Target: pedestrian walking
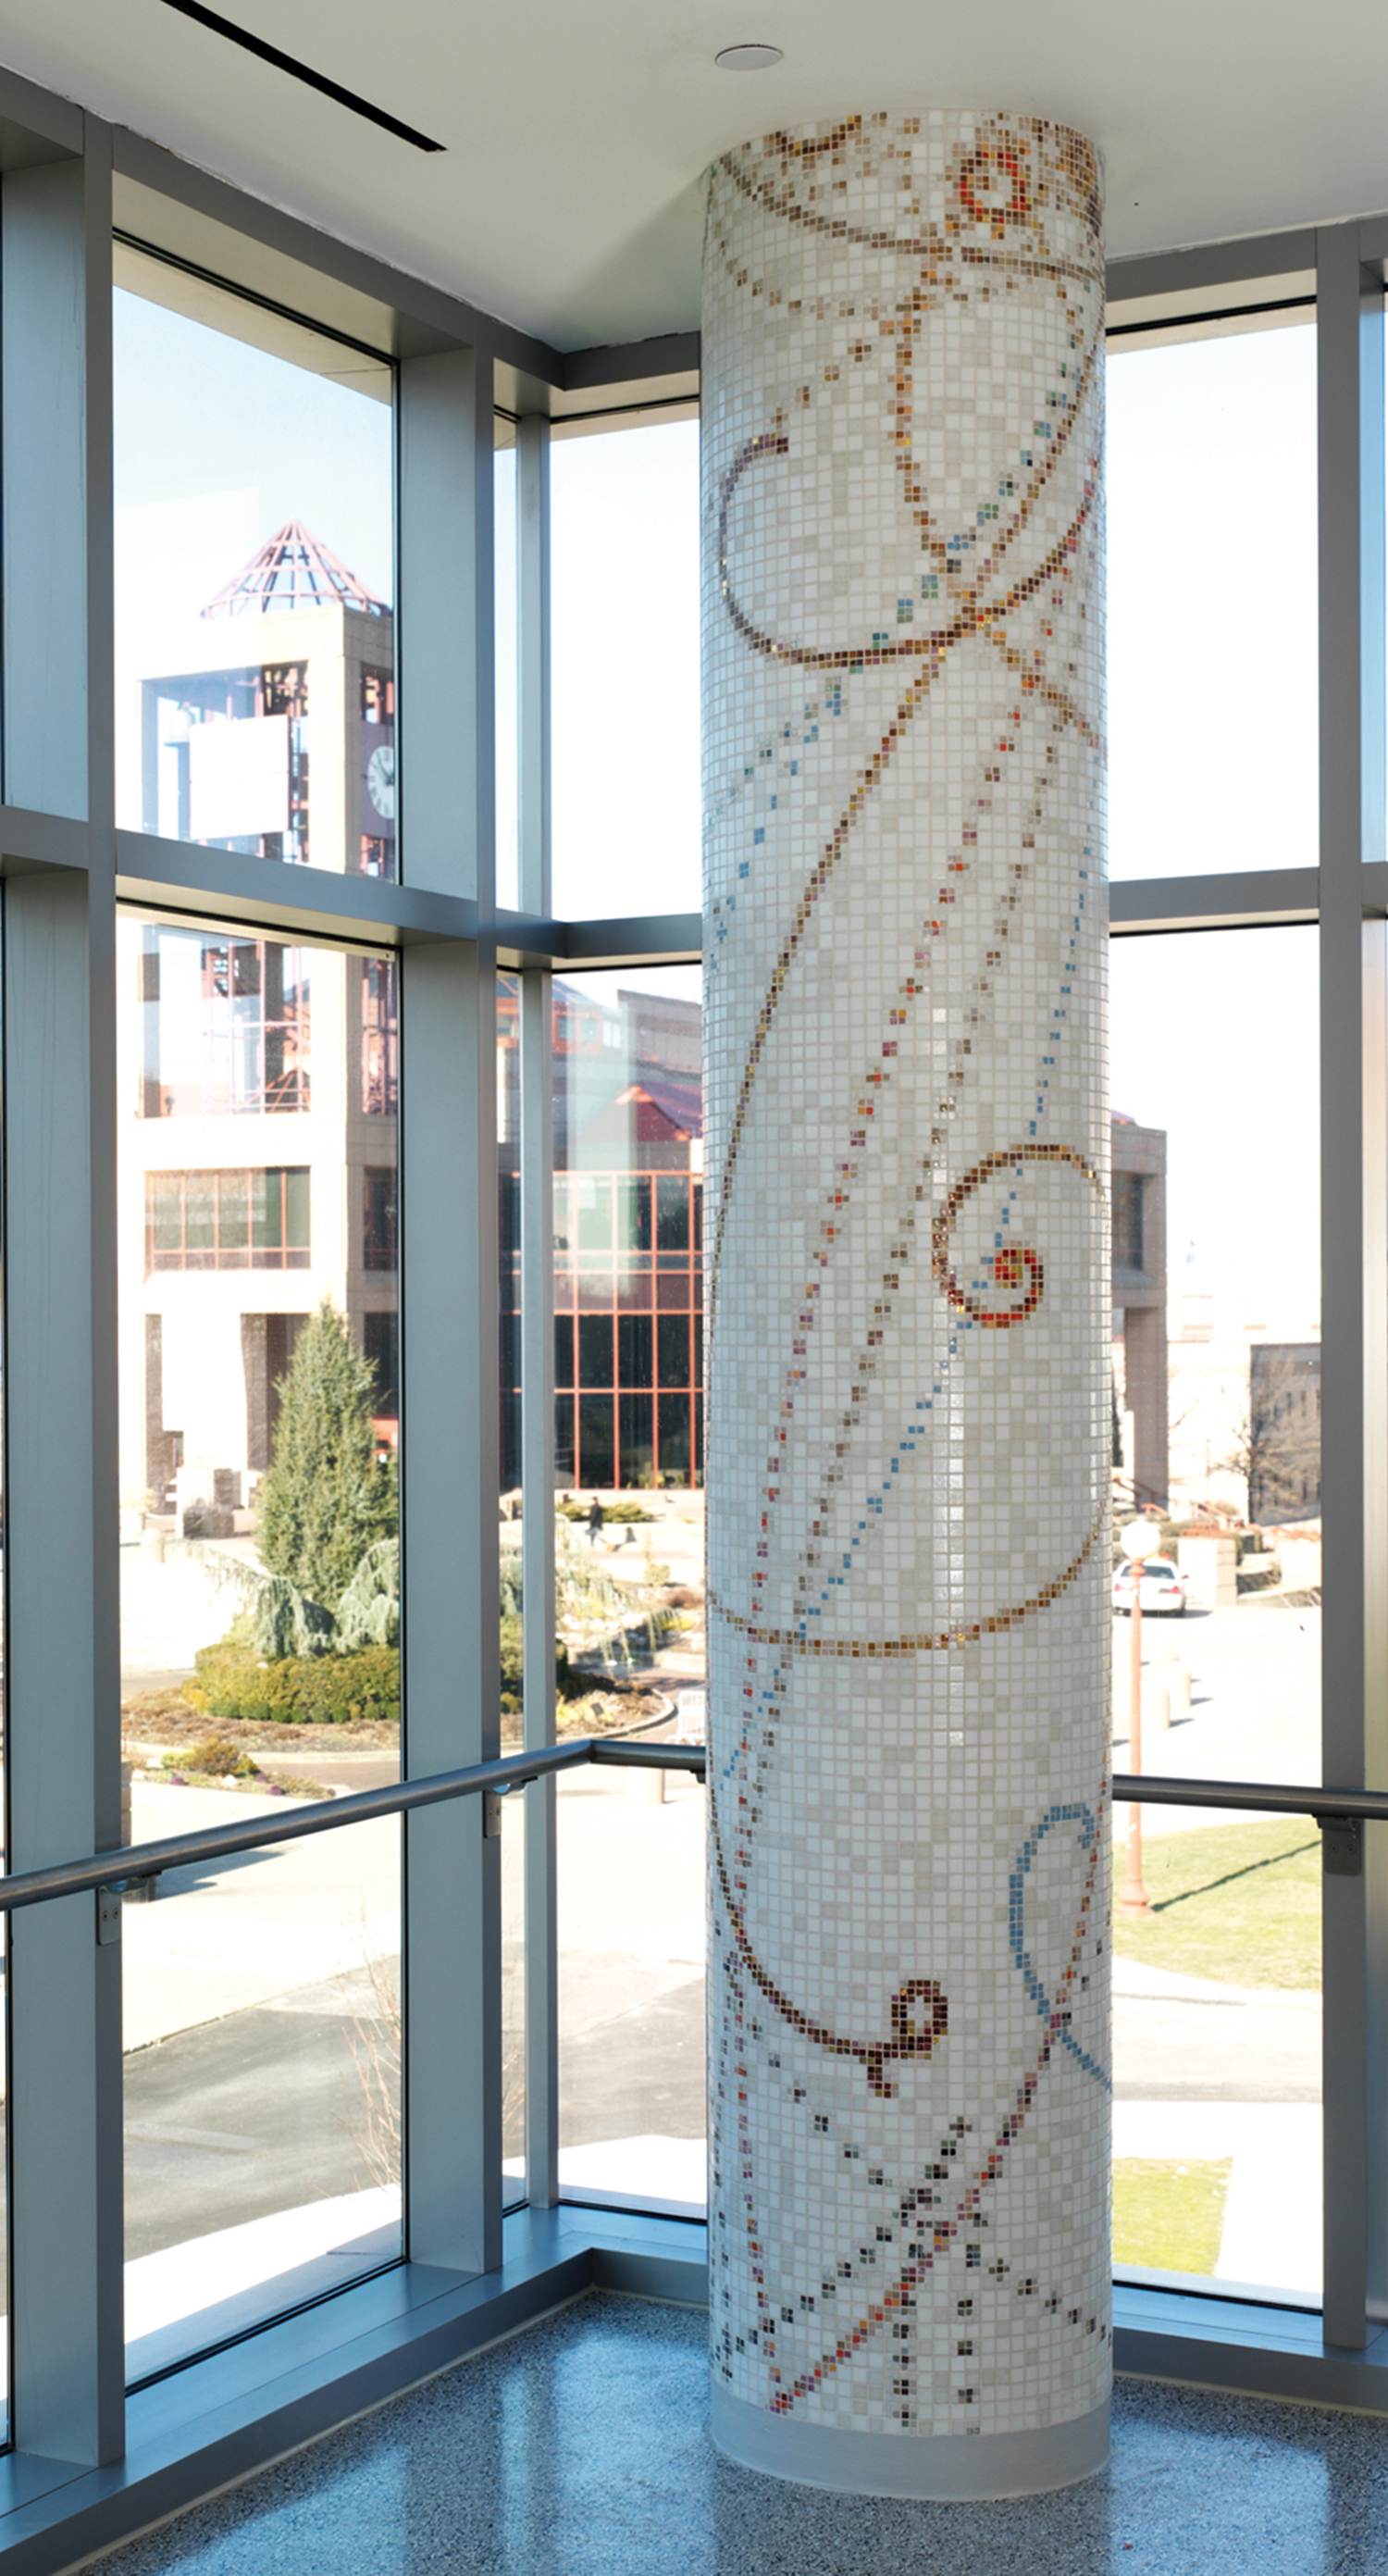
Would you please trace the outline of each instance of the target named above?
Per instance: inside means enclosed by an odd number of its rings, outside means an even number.
[[[598,1496],[594,1495],[591,1499],[587,1522],[589,1536],[590,1550],[597,1546],[604,1525],[605,1517],[604,1508]]]

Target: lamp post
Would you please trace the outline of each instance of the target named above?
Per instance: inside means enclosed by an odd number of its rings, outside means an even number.
[[[1134,1775],[1141,1774],[1142,1620],[1140,1592],[1143,1560],[1153,1535],[1152,1526],[1143,1520],[1129,1524],[1120,1534],[1120,1543],[1133,1571],[1131,1632],[1129,1769]],[[1120,1911],[1140,1919],[1150,1919],[1152,1911],[1142,1876],[1142,1827],[1140,1802],[1129,1801],[1125,1882],[1118,1901]]]

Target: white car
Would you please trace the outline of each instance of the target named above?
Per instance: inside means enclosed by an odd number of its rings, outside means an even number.
[[[1185,1586],[1178,1568],[1171,1558],[1158,1555],[1140,1561],[1127,1560],[1114,1571],[1111,1600],[1116,1613],[1131,1613],[1135,1588],[1143,1615],[1184,1615],[1186,1604]],[[1134,1580],[1140,1573],[1140,1589]]]

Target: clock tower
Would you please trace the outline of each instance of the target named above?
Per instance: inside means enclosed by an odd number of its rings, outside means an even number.
[[[245,1532],[258,1478],[270,1462],[279,1387],[304,1318],[327,1296],[375,1366],[379,1438],[388,1446],[398,1421],[396,1164],[398,1008],[396,958],[131,916],[120,924],[122,993],[142,1032],[121,1074],[123,1303],[143,1318],[143,1343],[128,1335],[122,1398],[123,1490],[148,1490],[179,1531]],[[392,612],[298,520],[277,531],[195,619],[166,634],[153,675],[139,680],[144,830],[283,864],[394,878],[398,875]]]
[[[278,530],[171,644],[166,673],[141,682],[143,829],[169,839],[191,840],[287,863],[395,878],[396,871],[395,692],[392,613],[315,535],[293,519]]]

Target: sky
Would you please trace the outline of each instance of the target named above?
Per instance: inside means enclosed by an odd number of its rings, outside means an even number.
[[[179,668],[180,638],[196,630],[201,610],[287,520],[297,517],[378,597],[393,603],[393,420],[388,404],[122,289],[114,296],[117,804],[120,824],[143,829],[139,770],[140,678]]]
[[[1111,872],[1115,878],[1315,863],[1316,774],[1314,333],[1303,325],[1163,349],[1124,350],[1108,363],[1108,592]],[[684,422],[557,440],[552,446],[554,904],[560,915],[696,909],[700,898],[698,424]],[[122,819],[140,821],[132,807],[138,674],[161,666],[163,645],[287,517],[300,516],[379,596],[393,597],[391,413],[362,393],[124,292],[116,296],[118,586]],[[1115,942],[1110,1033],[1114,1107],[1169,1134],[1169,1245],[1173,1291],[1218,1282],[1236,1306],[1267,1304],[1270,1332],[1309,1330],[1318,1295],[1314,933],[1296,930]],[[498,876],[501,901],[515,901],[515,457],[497,455]],[[666,988],[697,995],[697,968],[662,974]],[[654,980],[629,972],[601,980],[606,990]]]
[[[1315,333],[1305,324],[1166,348],[1123,351],[1108,362],[1109,868],[1114,879],[1317,864],[1317,682]],[[1173,1323],[1184,1291],[1217,1294],[1216,1331],[1259,1319],[1272,1339],[1299,1339],[1319,1328],[1317,934],[1306,928],[1111,942],[1110,1062],[1113,1108],[1168,1132],[1168,1269]]]
[[[1107,361],[1107,517],[1111,875],[1115,878],[1317,864],[1317,679],[1315,333],[1300,324],[1167,348],[1123,351]]]
[[[1314,333],[1296,327],[1158,350],[1126,351],[1108,366],[1108,597],[1111,871],[1115,878],[1316,863],[1316,624]],[[1174,1322],[1182,1293],[1218,1293],[1221,1330],[1259,1312],[1271,1339],[1314,1332],[1319,1312],[1317,1019],[1314,932],[1282,930],[1114,942],[1109,1025],[1113,1107],[1168,1134],[1168,1251]],[[555,889],[560,912],[648,909],[653,862],[660,868],[662,909],[696,901],[698,456],[692,426],[588,437],[553,448]],[[696,992],[697,975],[678,969],[674,989]],[[604,980],[612,988],[654,980],[631,974]]]
[[[496,773],[496,900],[504,908],[519,909],[518,795],[517,540],[517,455],[513,445],[496,451],[494,477]]]
[[[1167,1133],[1167,1251],[1170,1321],[1179,1328],[1183,1293],[1214,1294],[1220,1337],[1257,1321],[1264,1329],[1258,1338],[1299,1340],[1319,1331],[1319,1133],[1317,934],[1309,927],[1116,939],[1110,942],[1110,1067],[1112,1108]]]
[[[553,873],[555,907],[562,917],[697,909],[701,899],[699,708],[699,435],[697,423],[685,422],[555,441],[551,448]]]

